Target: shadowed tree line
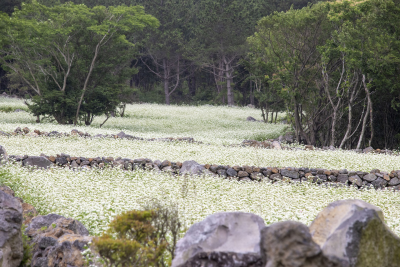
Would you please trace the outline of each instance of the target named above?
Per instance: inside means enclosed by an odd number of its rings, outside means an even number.
[[[0,91],[33,98],[30,109],[36,116],[54,119],[61,123],[84,123],[89,125],[97,115],[124,114],[125,103],[136,102],[242,105],[252,104],[259,108],[265,122],[276,122],[277,112],[284,111],[288,114],[286,120],[293,125],[297,141],[320,146],[332,146],[346,148],[362,148],[368,146],[383,148],[397,148],[400,141],[400,127],[398,107],[399,41],[399,0],[384,0],[325,2],[262,0],[77,0],[70,2],[63,0],[32,0],[21,6],[21,0],[7,0],[0,3],[0,9],[8,14],[3,16],[3,22],[11,15],[12,23],[3,23],[9,38],[2,42],[3,68],[0,72]],[[11,38],[12,34],[30,27],[33,33]],[[133,19],[120,21],[118,17],[127,17],[128,12]],[[49,42],[34,43],[35,37]],[[37,26],[33,21],[44,22]],[[13,13],[14,8],[22,10]],[[55,16],[64,12],[64,16]]]

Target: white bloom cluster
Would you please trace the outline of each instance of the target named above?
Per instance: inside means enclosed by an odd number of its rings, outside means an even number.
[[[241,211],[250,212],[260,215],[267,224],[284,220],[294,220],[309,224],[322,209],[331,202],[340,199],[360,199],[382,208],[388,225],[395,233],[400,234],[400,194],[387,191],[378,191],[372,190],[362,191],[352,188],[325,188],[306,183],[299,185],[228,181],[220,178],[206,177],[196,177],[190,178],[148,171],[140,171],[130,172],[119,169],[112,169],[89,171],[71,171],[67,169],[54,168],[49,171],[31,170],[8,164],[7,169],[12,173],[12,181],[8,181],[16,190],[16,194],[23,196],[26,201],[32,203],[41,213],[46,214],[52,212],[80,220],[89,230],[93,234],[100,234],[107,226],[114,216],[124,211],[141,208],[141,203],[151,198],[156,198],[163,202],[169,202],[176,203],[183,221],[187,227],[213,213],[223,211]]]
[[[400,235],[400,194],[387,191],[361,191],[351,188],[324,188],[305,183],[300,185],[236,182],[210,177],[185,178],[147,171],[128,172],[117,169],[111,169],[87,171],[73,171],[66,169],[55,168],[45,171],[22,168],[17,165],[8,165],[4,167],[13,174],[11,180],[7,181],[25,201],[32,204],[43,214],[53,212],[80,220],[94,234],[100,234],[117,213],[142,207],[140,203],[150,198],[177,204],[183,221],[187,227],[213,213],[220,211],[243,211],[256,213],[265,219],[267,224],[283,220],[294,220],[309,224],[322,209],[330,202],[341,199],[362,199],[381,208],[384,212],[389,227]],[[387,155],[359,154],[349,151],[315,151],[259,149],[250,147],[228,146],[259,136],[269,138],[278,136],[288,126],[281,124],[268,124],[245,121],[248,115],[260,120],[260,113],[257,109],[202,106],[198,107],[182,106],[169,106],[150,104],[140,105],[128,105],[125,118],[111,118],[102,129],[97,127],[105,117],[98,117],[91,127],[77,127],[48,123],[34,124],[36,118],[26,112],[12,113],[0,112],[0,130],[9,132],[18,127],[28,127],[32,130],[69,132],[74,128],[92,134],[115,134],[122,130],[127,134],[145,138],[172,137],[191,137],[205,144],[177,142],[137,141],[122,139],[106,139],[83,138],[73,136],[60,138],[48,137],[14,136],[10,137],[0,136],[0,145],[4,146],[9,154],[20,155],[53,155],[64,153],[74,156],[94,157],[101,156],[126,157],[133,159],[143,157],[164,160],[177,161],[194,160],[203,164],[239,165],[289,167],[309,167],[331,169],[344,169],[367,172],[378,167],[382,172],[400,168],[400,157]],[[23,105],[20,100],[2,99],[0,106],[13,106]]]

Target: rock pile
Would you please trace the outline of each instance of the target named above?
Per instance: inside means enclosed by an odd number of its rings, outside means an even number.
[[[35,208],[31,204],[24,203],[22,199],[14,196],[14,192],[8,187],[3,185],[0,189],[0,266],[13,267],[19,266],[23,258],[23,248],[21,228],[23,223],[27,227],[25,233],[30,239],[29,243],[32,247],[32,252],[31,267],[52,267],[56,266],[63,267],[72,266],[81,267],[86,266],[84,259],[81,254],[85,247],[93,238],[88,236],[89,232],[79,221],[61,216],[56,214],[51,214],[44,216],[39,216]]]
[[[228,212],[212,214],[202,221],[191,226],[182,239],[178,241],[172,267],[181,267],[204,266],[215,267],[219,266],[266,267],[373,267],[381,266],[390,267],[400,266],[400,238],[390,231],[385,224],[382,212],[379,208],[360,200],[339,200],[328,205],[316,218],[309,227],[299,222],[289,221],[275,223],[265,227],[264,222],[259,216],[250,213],[234,212]]]
[[[241,181],[253,181],[257,182],[266,181],[274,183],[282,181],[285,182],[300,183],[306,181],[311,181],[318,184],[323,184],[329,186],[338,186],[349,185],[359,188],[371,187],[377,189],[385,189],[400,190],[400,170],[394,170],[390,172],[381,171],[377,169],[372,170],[368,173],[363,171],[331,170],[320,168],[299,168],[289,167],[281,168],[273,167],[239,166],[200,164],[194,161],[177,162],[153,160],[147,158],[129,159],[130,158],[96,157],[91,158],[83,157],[76,157],[61,153],[60,155],[52,156],[43,155],[39,156],[22,156],[10,155],[9,158],[17,162],[22,162],[22,166],[34,166],[42,168],[48,168],[53,165],[75,169],[87,169],[96,168],[115,167],[130,171],[138,169],[143,169],[169,172],[173,174],[182,174],[186,173],[191,174],[198,175],[202,173]]]
[[[27,127],[22,128],[18,127],[12,132],[5,132],[0,130],[0,135],[7,136],[25,135],[35,137],[61,137],[76,136],[86,138],[105,138],[122,139],[146,141],[182,142],[194,143],[199,144],[205,144],[200,141],[196,141],[191,137],[181,137],[151,138],[145,138],[129,135],[121,131],[119,134],[98,134],[93,136],[86,132],[85,133],[76,129],[72,129],[70,133],[54,131],[49,132],[41,131],[36,129],[32,131]],[[286,150],[337,150],[333,147],[327,147],[317,148],[311,145],[305,145],[304,148],[288,146],[296,141],[295,140],[294,134],[289,132],[274,139],[268,139],[264,141],[250,140],[245,140],[240,144],[234,144],[228,146],[247,146],[259,148]],[[393,155],[399,155],[398,152],[386,149],[373,149],[371,146],[364,149],[353,149],[352,151],[359,153],[371,153]],[[252,121],[254,118],[248,116],[247,120]]]
[[[102,138],[125,139],[133,140],[150,141],[154,141],[177,142],[201,143],[203,142],[196,141],[191,137],[181,137],[151,138],[147,139],[126,134],[122,131],[117,134],[107,134],[105,135],[101,134],[93,135],[93,136],[86,132],[85,133],[76,129],[72,129],[70,133],[54,131],[49,132],[43,131],[36,129],[32,131],[27,127],[22,128],[18,127],[12,132],[8,132],[0,131],[0,135],[6,136],[10,136],[23,135],[35,137],[41,136],[42,137],[61,137],[76,136],[86,138]]]
[[[26,234],[30,238],[33,245],[33,254],[31,266],[85,266],[85,262],[81,254],[84,249],[92,239],[89,235],[88,231],[79,221],[61,216],[56,214],[50,214],[45,216],[38,216],[32,219],[26,230]]]

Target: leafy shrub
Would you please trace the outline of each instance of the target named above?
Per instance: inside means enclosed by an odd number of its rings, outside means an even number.
[[[106,264],[106,266],[132,266],[136,267],[143,266],[156,266],[163,254],[167,246],[167,242],[158,236],[155,227],[151,224],[156,215],[156,211],[144,211],[133,210],[124,213],[116,217],[110,224],[108,230],[99,237],[94,239],[93,245]]]
[[[151,199],[142,204],[144,211],[134,210],[123,213],[115,218],[109,225],[109,229],[99,237],[94,239],[93,244],[95,249],[101,257],[106,266],[153,266],[157,267],[166,266],[170,266],[175,253],[176,244],[181,232],[181,223],[179,220],[178,208],[174,205],[168,205],[162,204],[158,199]]]
[[[151,210],[155,212],[155,216],[153,216],[152,225],[155,227],[157,235],[163,240],[168,240],[165,253],[162,255],[156,265],[157,266],[170,266],[174,257],[175,253],[176,244],[182,231],[182,223],[180,222],[178,208],[175,204],[166,205],[162,203],[157,199],[149,199],[145,204],[141,204],[144,210]]]

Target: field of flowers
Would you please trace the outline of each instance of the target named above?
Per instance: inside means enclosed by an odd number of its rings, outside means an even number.
[[[156,198],[166,203],[174,203],[178,205],[181,217],[187,227],[212,213],[220,211],[245,211],[259,214],[268,223],[290,219],[309,224],[320,210],[333,200],[355,198],[364,200],[383,209],[387,223],[392,230],[400,235],[400,193],[370,190],[362,191],[351,188],[325,188],[305,183],[300,185],[238,182],[209,177],[186,178],[172,176],[166,173],[157,173],[146,171],[125,172],[119,169],[112,169],[88,171],[73,171],[65,169],[54,168],[49,171],[31,170],[14,165],[6,165],[0,171],[11,174],[1,179],[13,187],[17,194],[33,205],[43,214],[53,212],[78,219],[86,225],[92,234],[98,234],[105,229],[110,220],[120,212],[140,207],[142,202],[152,198]],[[400,157],[383,155],[359,154],[347,151],[306,151],[302,150],[282,151],[235,146],[230,146],[253,136],[276,137],[285,130],[285,125],[280,124],[274,125],[246,121],[247,115],[260,119],[259,110],[246,108],[170,106],[143,104],[129,106],[127,110],[127,118],[113,118],[102,128],[97,128],[102,118],[97,119],[92,127],[75,127],[91,134],[117,133],[122,130],[126,133],[144,138],[190,136],[205,144],[194,144],[174,142],[134,141],[108,138],[102,139],[88,139],[77,137],[65,137],[61,138],[17,136],[10,137],[0,136],[0,145],[4,146],[9,154],[26,154],[30,155],[67,153],[73,156],[107,156],[136,158],[145,157],[155,159],[176,161],[195,160],[200,163],[235,165],[318,167],[330,169],[341,169],[369,171],[376,168],[385,171],[400,169]],[[0,112],[0,130],[11,131],[18,127],[51,131],[70,132],[73,127],[48,123],[34,124],[35,118],[25,112],[13,113]],[[0,100],[0,110],[2,105],[24,105],[14,100]]]

